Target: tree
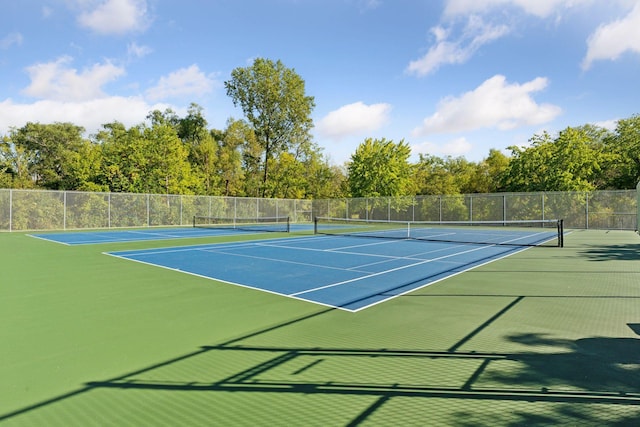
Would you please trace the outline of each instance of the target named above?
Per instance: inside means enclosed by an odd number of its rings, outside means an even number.
[[[143,148],[143,128],[138,126],[127,129],[122,123],[115,122],[103,125],[103,129],[96,136],[96,141],[101,144],[103,157],[102,162],[100,183],[106,185],[112,192],[128,192],[132,193],[143,192],[146,187],[143,176],[147,161],[146,154]]]
[[[74,178],[71,176],[69,167],[72,153],[77,152],[84,144],[83,136],[84,128],[67,123],[42,124],[29,122],[23,128],[11,130],[9,137],[14,148],[15,155],[19,152],[27,157],[29,173],[35,181],[36,186],[41,186],[45,188],[58,190],[73,189]]]
[[[35,184],[30,174],[29,165],[29,157],[25,148],[16,146],[9,137],[4,137],[0,143],[0,188],[33,188]]]
[[[218,173],[224,186],[224,195],[243,195],[243,190],[242,186],[245,176],[245,172],[242,167],[242,150],[245,145],[253,137],[253,133],[249,126],[243,121],[228,119],[227,126],[223,138],[219,141],[218,150]]]
[[[600,144],[593,140],[593,134],[590,128],[573,128],[569,127],[559,133],[558,137],[554,139],[546,132],[541,135],[535,135],[530,141],[532,146],[525,148],[511,146],[512,156],[505,174],[505,190],[511,191],[590,191],[596,188],[595,182],[601,171],[602,155]]]
[[[331,166],[327,158],[321,155],[320,151],[312,151],[308,157],[303,161],[304,191],[301,197],[314,199],[345,197],[346,175],[344,167]]]
[[[191,103],[188,109],[186,117],[177,120],[176,128],[179,137],[184,143],[196,145],[208,132],[207,128],[208,124],[203,115],[203,108],[195,103]]]
[[[359,146],[351,157],[351,161],[348,167],[348,186],[352,197],[402,196],[409,193],[411,185],[411,174],[412,168],[408,161],[410,154],[410,147],[402,140],[397,144],[390,140],[368,138]]]
[[[121,123],[106,124],[96,137],[102,145],[103,158],[101,180],[111,191],[141,193],[187,194],[198,193],[202,191],[201,181],[197,180],[193,173],[188,159],[189,151],[179,138],[174,125],[166,120],[156,120],[161,116],[153,114],[151,118],[151,126],[143,124],[126,129]]]
[[[263,170],[262,187],[262,197],[266,195],[269,165],[271,160],[287,150],[291,142],[308,136],[313,124],[311,117],[312,110],[315,106],[313,97],[305,95],[305,82],[293,69],[286,68],[281,61],[274,62],[267,59],[257,58],[251,67],[233,69],[230,80],[225,82],[225,87],[235,106],[240,106],[248,121],[252,126],[255,133],[256,139],[264,154],[262,165]]]
[[[614,134],[609,136],[605,141],[607,148],[615,157],[614,164],[615,174],[612,180],[612,188],[625,189],[633,189],[640,180],[640,115],[636,115],[630,118],[618,120]]]
[[[500,151],[496,149],[490,149],[489,155],[477,164],[475,172],[470,183],[470,193],[492,193],[499,192],[503,190],[502,184],[503,176],[508,167],[510,159]]]
[[[102,158],[101,146],[85,140],[74,152],[70,153],[68,170],[69,172],[69,177],[66,183],[66,188],[72,190],[87,191],[98,192],[108,190],[108,186],[99,183],[100,179]]]
[[[144,192],[153,193],[178,194],[188,194],[199,193],[201,189],[200,183],[192,173],[191,165],[188,160],[189,150],[180,140],[174,127],[167,123],[161,124],[156,124],[144,129],[142,144],[142,148],[147,161],[142,170],[145,187]]]
[[[218,141],[214,138],[218,133],[207,130],[208,122],[204,117],[202,107],[195,103],[191,103],[188,109],[187,115],[183,118],[178,118],[174,120],[170,120],[167,124],[172,124],[179,138],[188,151],[188,160],[191,165],[194,174],[201,183],[204,188],[204,193],[208,195],[215,195],[219,194],[219,188],[220,178],[217,172],[218,152]]]
[[[462,157],[453,158],[448,156],[444,158],[426,154],[420,154],[418,164],[416,165],[414,177],[414,186],[418,194],[427,195],[442,195],[459,194],[463,192],[469,192],[469,184],[475,171],[475,166]]]

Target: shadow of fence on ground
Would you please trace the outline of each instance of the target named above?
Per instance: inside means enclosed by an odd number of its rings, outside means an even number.
[[[260,346],[251,343],[252,338],[322,315],[333,310],[324,310],[216,345],[204,346],[194,351],[112,379],[89,381],[79,389],[37,404],[0,416],[0,421],[27,417],[36,412],[50,410],[61,404],[87,408],[95,401],[88,396],[116,399],[113,393],[124,392],[121,398],[136,404],[137,392],[145,393],[140,405],[153,400],[157,393],[175,393],[176,399],[190,399],[184,395],[206,395],[210,404],[220,396],[254,396],[260,401],[277,402],[285,396],[320,399],[339,396],[341,404],[331,403],[332,410],[343,411],[342,425],[356,425],[369,422],[376,423],[385,416],[400,424],[406,421],[408,405],[419,408],[408,423],[433,421],[428,409],[431,404],[450,407],[451,418],[446,422],[461,425],[509,425],[563,423],[622,425],[640,425],[640,340],[632,338],[590,337],[575,340],[555,339],[545,334],[525,333],[505,337],[505,341],[532,348],[524,352],[479,352],[461,351],[462,345],[523,299],[518,297],[450,348],[440,351],[401,349],[334,348],[291,347],[286,345]],[[251,424],[275,424],[283,406],[251,420]],[[180,421],[179,408],[163,415],[160,407],[155,414],[169,423]],[[204,417],[212,416],[212,406],[191,405],[189,411],[202,411]],[[505,404],[516,405],[512,411],[504,411]],[[312,424],[320,420],[307,420]]]

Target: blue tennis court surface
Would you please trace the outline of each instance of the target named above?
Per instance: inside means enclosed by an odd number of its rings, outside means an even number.
[[[224,282],[350,311],[358,311],[487,263],[521,251],[526,248],[507,246],[451,243],[335,236],[315,236],[244,242],[130,251],[110,252],[109,255],[191,274]]]
[[[262,233],[265,231],[249,231],[226,229],[184,227],[180,228],[153,228],[129,230],[110,230],[79,232],[53,233],[44,233],[32,234],[31,236],[42,239],[68,245],[99,244],[106,243],[177,239],[237,235],[240,233],[245,234],[251,234]],[[311,225],[297,225],[291,225],[292,230],[311,230]]]

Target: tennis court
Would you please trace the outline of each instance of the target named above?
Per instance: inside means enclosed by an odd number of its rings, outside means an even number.
[[[385,236],[394,238],[375,239],[369,227],[363,237],[333,235],[224,244],[204,245],[118,252],[110,252],[111,255],[207,278],[350,311],[358,311],[525,249],[510,244],[517,241],[535,244],[541,239],[548,240],[554,237],[555,232],[494,230],[489,237],[487,230],[429,229],[429,233],[422,233],[421,238],[450,240],[445,242],[410,239],[395,237],[397,229],[384,229]],[[461,240],[486,239],[501,243],[481,244],[463,244],[449,241],[457,236]],[[331,231],[341,233],[346,231],[331,224]]]
[[[429,425],[459,426],[560,425],[636,425],[640,424],[640,239],[633,231],[575,230],[566,235],[563,248],[556,247],[553,236],[547,247],[516,246],[511,240],[522,235],[491,243],[433,242],[425,229],[407,239],[354,236],[348,234],[386,230],[374,224],[332,224],[321,230],[326,233],[256,234],[237,231],[221,236],[61,245],[19,233],[0,234],[0,379],[0,426],[136,425],[330,426]],[[535,236],[539,231],[520,230]]]
[[[219,223],[215,224],[204,222],[197,223],[195,222],[212,218],[206,217],[194,217],[193,227],[152,228],[94,231],[85,232],[79,231],[40,233],[30,234],[33,237],[67,245],[84,245],[125,242],[182,239],[209,237],[235,236],[239,233],[248,235],[269,232],[289,232],[292,227],[297,231],[310,230],[310,226],[296,224],[290,225],[288,217],[270,217],[247,219],[218,219]]]

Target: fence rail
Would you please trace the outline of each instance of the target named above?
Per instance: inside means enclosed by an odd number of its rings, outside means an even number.
[[[579,228],[637,230],[639,217],[638,190],[602,191],[585,193],[571,192],[478,194],[468,195],[308,200],[246,198],[207,196],[143,194],[32,190],[0,189],[0,231],[59,230],[190,225],[194,216],[249,217],[289,216],[294,223],[310,222],[316,216],[385,220],[430,221],[515,220],[564,219],[567,228]]]

